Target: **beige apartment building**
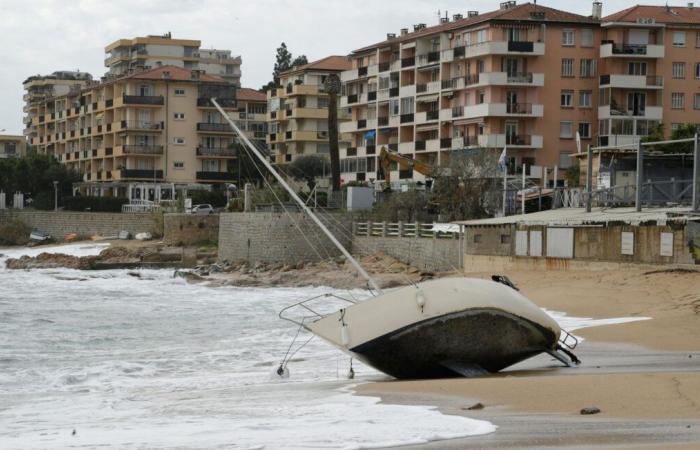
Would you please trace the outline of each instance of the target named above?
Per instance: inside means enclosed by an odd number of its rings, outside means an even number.
[[[329,74],[338,74],[351,68],[350,60],[344,56],[331,56],[297,67],[280,74],[280,87],[268,91],[268,130],[267,143],[273,161],[278,164],[288,164],[301,155],[318,154],[327,155],[329,151],[328,124],[328,96],[325,91],[324,84]],[[340,110],[338,116],[339,121],[349,119],[347,112]],[[341,149],[347,145],[346,136],[339,136]]]
[[[7,158],[20,157],[26,155],[26,138],[22,135],[6,135],[0,134],[0,159]]]
[[[554,168],[565,169],[572,164],[570,155],[577,151],[576,132],[581,135],[581,146],[632,142],[647,134],[656,123],[664,122],[668,134],[677,123],[700,123],[700,90],[695,80],[700,78],[700,38],[695,29],[700,25],[700,11],[692,7],[636,7],[602,18],[602,4],[594,1],[591,16],[583,16],[531,3],[504,2],[498,10],[485,13],[474,11],[444,19],[437,26],[415,25],[412,32],[405,28],[398,34],[389,34],[385,41],[352,52],[352,69],[341,74],[345,92],[340,105],[352,108],[352,120],[341,125],[341,131],[352,135],[350,146],[340,154],[344,180],[377,180],[376,156],[382,146],[432,165],[446,165],[452,151],[474,148],[492,149],[499,153],[506,146],[510,174],[521,173],[524,164],[528,178],[552,180]],[[425,180],[421,174],[396,170],[391,179]]]
[[[246,136],[257,144],[259,148],[265,147],[267,134],[267,106],[268,102],[266,93],[249,88],[239,88],[236,92],[237,112],[228,114],[234,119],[241,130],[245,132]]]
[[[127,74],[132,70],[142,70],[164,65],[170,65],[192,70],[201,70],[209,74],[218,76],[240,87],[241,67],[242,60],[240,56],[233,56],[230,50],[200,49],[201,44],[200,40],[176,39],[172,38],[171,33],[160,36],[137,37],[130,39],[120,39],[105,47],[105,66],[109,69],[107,76],[118,76]]]
[[[23,110],[25,114],[23,118],[24,127],[24,135],[31,140],[34,130],[31,124],[34,118],[37,109],[32,106],[39,105],[47,99],[57,96],[65,95],[71,92],[76,92],[93,79],[89,73],[72,71],[58,71],[48,75],[37,75],[29,77],[23,82],[23,87],[26,92],[23,96],[24,104]]]
[[[234,86],[217,76],[173,66],[164,66],[89,84],[65,94],[47,98],[31,107],[32,144],[40,152],[52,155],[82,175],[83,183],[76,189],[85,195],[101,195],[160,200],[158,186],[178,187],[200,184],[214,185],[233,180],[227,165],[236,157],[232,146],[234,133],[209,100],[215,96],[226,111],[237,112]]]

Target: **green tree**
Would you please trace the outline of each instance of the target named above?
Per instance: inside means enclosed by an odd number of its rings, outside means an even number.
[[[290,69],[292,66],[292,55],[289,51],[285,43],[283,41],[276,51],[276,61],[274,65],[273,73],[272,73],[274,85],[277,86],[279,85],[279,77],[280,73]]]
[[[311,154],[309,155],[304,155],[294,160],[288,167],[289,174],[295,179],[306,182],[309,189],[311,192],[313,190],[316,184],[316,178],[325,174],[328,170],[328,163],[326,158],[315,154]]]
[[[299,66],[308,64],[308,60],[306,56],[304,55],[300,55],[295,58],[291,64],[291,67],[297,67]]]
[[[72,195],[72,184],[81,180],[80,176],[74,171],[47,155],[31,152],[25,156],[17,158],[0,159],[0,190],[9,193],[19,191],[31,198],[38,197],[48,198],[49,194],[53,199],[54,189],[54,181],[58,181],[59,197]]]

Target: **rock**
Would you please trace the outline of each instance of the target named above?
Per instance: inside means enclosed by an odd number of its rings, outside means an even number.
[[[127,272],[127,275],[133,277],[137,278],[141,278],[141,274],[137,272]]]
[[[415,274],[421,272],[416,268],[411,266],[411,267],[408,268],[407,271],[409,274]]]
[[[481,403],[479,402],[471,406],[462,409],[465,410],[481,410],[485,408],[485,406]]]
[[[152,239],[152,234],[148,232],[141,232],[143,233],[138,233],[135,235],[135,239],[138,240],[143,241]]]
[[[64,236],[64,242],[73,242],[77,240],[78,238],[78,234],[76,233],[69,233]]]
[[[602,411],[598,408],[596,407],[585,407],[580,410],[580,414],[583,415],[593,415],[598,414]]]
[[[297,270],[301,270],[304,269],[305,265],[303,262],[298,262],[300,263],[297,263],[295,267]]]

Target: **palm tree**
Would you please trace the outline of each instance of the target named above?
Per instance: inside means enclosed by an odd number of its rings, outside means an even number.
[[[339,77],[335,74],[331,74],[326,77],[324,88],[329,97],[328,108],[328,125],[329,151],[331,171],[331,178],[332,190],[336,192],[340,191],[340,178],[338,132],[337,101],[337,97],[340,91],[341,85]]]

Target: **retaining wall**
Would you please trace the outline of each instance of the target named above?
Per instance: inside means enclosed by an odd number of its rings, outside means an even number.
[[[395,258],[400,261],[424,271],[449,271],[460,267],[460,239],[445,239],[418,237],[393,237],[371,236],[354,236],[352,250],[354,254],[366,255],[375,253],[380,251]]]
[[[213,243],[217,241],[219,237],[219,215],[168,214],[165,213],[163,223],[163,238],[166,243],[176,245],[192,245],[209,243]]]
[[[303,262],[314,262],[319,260],[319,253],[324,260],[329,256],[339,256],[340,252],[313,222],[305,214],[292,213],[291,218],[283,213],[226,213],[220,214],[219,235],[219,259],[234,262],[246,261],[251,264],[258,262],[292,264]],[[350,247],[351,236],[347,230],[351,230],[351,221],[343,215],[333,215],[334,219],[342,222],[344,229],[334,224],[328,225],[335,236],[346,248]],[[305,234],[303,236],[295,225],[295,221]]]
[[[84,212],[19,210],[0,210],[0,224],[13,219],[21,221],[33,229],[48,233],[58,240],[67,234],[74,233],[86,236],[98,235],[103,236],[116,236],[122,230],[129,231],[132,235],[142,232],[149,232],[156,236],[163,236],[162,214],[149,214],[96,213]]]

